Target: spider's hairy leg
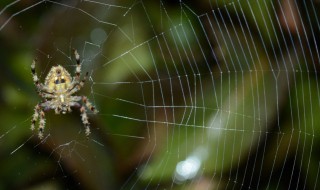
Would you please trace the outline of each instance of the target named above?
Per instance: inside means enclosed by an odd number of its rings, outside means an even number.
[[[75,80],[72,82],[71,86],[68,91],[68,94],[66,95],[71,95],[80,90],[84,85],[87,79],[89,73],[87,71],[86,74],[83,79],[79,82]]]
[[[39,79],[39,78],[36,73],[35,70],[35,65],[37,61],[37,59],[34,59],[31,65],[31,71],[33,76],[33,80],[34,84],[38,87],[36,88],[40,88]]]
[[[31,130],[34,130],[35,129],[35,125],[38,119],[40,118],[39,125],[39,131],[38,136],[41,140],[43,137],[43,130],[45,126],[45,115],[43,110],[42,109],[40,104],[37,104],[35,107],[35,112],[34,112],[31,124]]]
[[[33,81],[37,89],[37,91],[39,94],[40,96],[42,91],[43,92],[50,93],[50,90],[45,86],[41,83],[39,82],[39,78],[37,74],[36,75],[35,67],[37,66],[35,66],[37,62],[37,59],[34,59],[31,65],[31,70],[33,78]]]
[[[89,102],[88,98],[85,96],[83,96],[82,99],[83,103],[85,104],[87,108],[91,110],[94,114],[98,113],[98,110],[93,106],[91,102]]]
[[[76,60],[76,64],[77,64],[75,73],[76,75],[73,79],[73,80],[69,88],[68,89],[68,95],[74,94],[74,93],[78,91],[83,87],[85,82],[87,78],[89,73],[87,72],[85,76],[84,75],[84,79],[80,81],[81,67],[81,63],[80,56],[75,48],[74,50],[73,48],[75,58]]]
[[[98,112],[92,104],[88,101],[87,97],[83,96],[82,95],[82,100],[83,104],[80,109],[82,120],[82,121],[85,126],[85,133],[87,137],[89,136],[90,132],[90,127],[88,119],[86,107],[92,111],[92,112],[97,113],[98,113]],[[79,97],[74,97],[77,98]]]
[[[41,97],[44,98],[54,99],[57,98],[56,95],[48,93],[49,92],[40,92]]]
[[[81,63],[80,56],[77,51],[78,50],[74,49],[74,54],[76,61],[77,64],[75,74],[76,72],[76,81],[80,81],[81,66]]]
[[[84,106],[81,106],[80,110],[81,114],[82,121],[85,127],[85,133],[87,137],[89,136],[91,132],[90,131],[90,123],[89,123],[87,114],[86,110]]]
[[[35,124],[37,121],[39,117],[39,114],[40,108],[39,104],[37,104],[34,109],[34,112],[31,124],[31,130],[34,130],[35,128]]]
[[[84,77],[79,84],[81,88],[82,87],[83,87],[86,81],[89,74],[87,71]]]
[[[55,110],[55,114],[60,114],[61,110],[61,108],[59,107],[57,107],[53,110]]]
[[[43,110],[41,109],[40,108],[39,117],[40,115],[39,130],[38,135],[39,139],[42,139],[43,137],[43,133],[45,125],[45,114]]]

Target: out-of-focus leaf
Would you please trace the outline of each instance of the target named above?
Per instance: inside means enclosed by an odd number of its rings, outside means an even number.
[[[214,5],[221,8],[218,10],[214,10],[213,13],[219,16],[219,11],[226,11],[231,12],[228,14],[242,15],[250,25],[255,27],[255,29],[251,28],[252,32],[259,37],[259,31],[262,37],[261,42],[270,45],[274,45],[276,38],[276,30],[277,26],[276,19],[274,19],[274,14],[275,12],[274,7],[278,6],[275,2],[269,1],[264,1],[248,0],[244,1],[224,0],[216,0]],[[206,0],[205,3],[209,3]],[[245,25],[245,23],[242,24]]]
[[[320,113],[319,85],[316,75],[311,74],[308,72],[299,72],[296,74],[297,78],[297,85],[292,90],[292,109],[293,117],[292,130],[293,136],[295,139],[294,153],[298,152],[298,157],[296,161],[296,168],[292,168],[292,170],[296,169],[297,170],[302,169],[307,176],[305,177],[309,180],[307,182],[311,187],[320,185],[320,183],[317,179],[319,171],[319,153],[317,145],[320,143],[320,117],[315,116],[315,113]],[[288,146],[292,146],[292,144],[288,144]],[[317,184],[313,183],[317,181]]]
[[[161,179],[169,179],[174,178],[178,183],[188,179],[193,179],[192,166],[195,173],[219,173],[228,171],[231,167],[236,165],[247,158],[256,148],[251,146],[259,144],[268,130],[268,126],[275,120],[279,110],[279,103],[283,98],[288,90],[288,85],[287,80],[290,80],[290,76],[282,72],[282,68],[275,72],[267,70],[270,64],[265,55],[260,51],[261,47],[257,50],[259,58],[251,60],[242,54],[248,54],[248,51],[253,51],[251,47],[241,46],[244,35],[238,43],[235,34],[230,34],[221,31],[221,36],[217,40],[227,39],[216,50],[221,52],[220,56],[222,60],[228,60],[222,73],[215,75],[213,81],[208,77],[202,79],[202,87],[196,86],[204,92],[197,91],[193,98],[197,100],[196,105],[205,107],[205,113],[195,108],[180,108],[179,111],[175,111],[175,115],[182,114],[168,128],[169,135],[166,144],[162,144],[162,139],[155,147],[157,150],[151,162],[146,164],[141,170],[141,174],[142,178],[148,181],[152,179],[156,182]],[[239,72],[244,67],[251,67],[250,72]],[[155,128],[166,127],[163,123]],[[189,81],[193,81],[190,76]],[[286,66],[283,63],[281,67]],[[226,71],[228,67],[230,72]],[[203,93],[203,100],[201,95]]]

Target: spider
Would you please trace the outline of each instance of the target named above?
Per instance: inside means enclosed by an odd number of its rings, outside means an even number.
[[[81,115],[82,121],[85,127],[85,133],[88,138],[90,131],[90,127],[87,114],[87,109],[90,109],[94,114],[98,113],[94,106],[90,103],[86,96],[71,96],[78,91],[83,87],[86,80],[88,76],[88,71],[82,80],[80,80],[81,68],[80,56],[76,50],[74,50],[74,55],[76,60],[76,64],[75,77],[72,78],[67,70],[63,67],[59,65],[57,66],[53,66],[47,75],[44,84],[40,83],[37,75],[35,71],[35,66],[37,61],[38,60],[34,59],[31,65],[31,70],[33,77],[33,81],[37,89],[38,94],[43,98],[42,102],[37,104],[35,107],[31,125],[31,130],[35,130],[35,124],[39,118],[39,129],[38,136],[41,140],[43,137],[43,133],[45,125],[45,111],[54,110],[56,114],[71,112],[71,107],[79,108]],[[82,104],[78,102],[82,100]]]

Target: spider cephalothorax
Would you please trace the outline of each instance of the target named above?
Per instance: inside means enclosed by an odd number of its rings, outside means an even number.
[[[56,114],[71,112],[71,107],[80,108],[81,113],[82,121],[86,128],[85,132],[87,136],[90,134],[90,128],[88,120],[86,107],[94,113],[98,112],[92,104],[88,100],[86,96],[72,96],[72,94],[77,93],[84,84],[88,75],[88,71],[84,78],[80,81],[81,68],[80,57],[76,50],[74,50],[74,54],[76,59],[77,64],[75,73],[76,75],[73,79],[68,71],[63,67],[59,65],[52,67],[47,76],[46,77],[44,84],[40,83],[38,77],[35,72],[35,68],[36,60],[34,60],[31,66],[32,76],[33,74],[33,80],[37,88],[38,93],[43,99],[42,103],[38,103],[35,107],[35,112],[32,120],[31,129],[34,130],[36,121],[40,118],[39,127],[39,133],[38,135],[41,140],[43,137],[43,130],[45,126],[45,116],[44,111],[55,110]],[[83,104],[80,103],[81,100]]]

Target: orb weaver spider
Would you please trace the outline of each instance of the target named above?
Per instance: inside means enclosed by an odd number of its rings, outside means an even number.
[[[86,80],[88,76],[88,71],[82,80],[80,80],[81,70],[81,64],[80,57],[77,51],[74,49],[74,55],[76,60],[76,64],[75,77],[72,78],[67,70],[63,67],[59,65],[57,66],[53,66],[47,75],[44,84],[39,82],[39,78],[35,71],[35,67],[37,60],[33,60],[31,66],[31,70],[33,77],[33,81],[37,89],[38,94],[43,98],[43,101],[35,106],[34,112],[31,124],[31,130],[35,130],[35,124],[39,118],[39,128],[38,137],[42,140],[45,124],[45,111],[54,110],[56,114],[71,112],[71,107],[77,108],[80,110],[82,121],[85,127],[85,133],[88,138],[90,131],[90,125],[87,114],[87,109],[89,109],[95,114],[99,112],[96,109],[90,102],[86,96],[73,96],[73,94],[79,91],[83,87]],[[82,104],[79,102],[82,101]]]

